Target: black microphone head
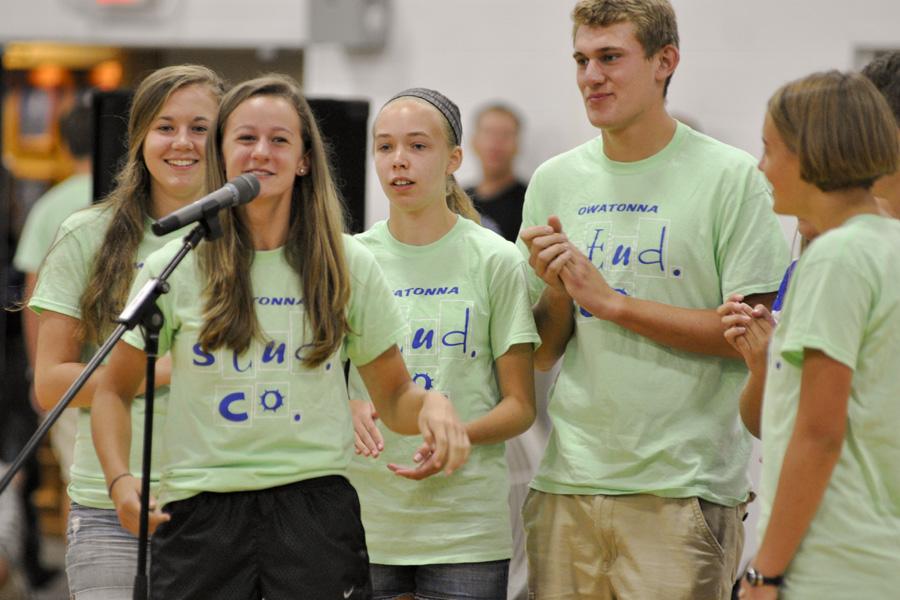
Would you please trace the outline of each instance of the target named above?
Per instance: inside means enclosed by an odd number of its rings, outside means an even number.
[[[256,176],[252,174],[243,174],[228,182],[235,187],[238,193],[238,200],[237,204],[243,204],[248,203],[256,197],[260,191],[260,184]]]

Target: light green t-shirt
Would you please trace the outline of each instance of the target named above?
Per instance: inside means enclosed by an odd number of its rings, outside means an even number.
[[[404,312],[410,328],[401,348],[411,376],[422,387],[442,392],[451,399],[462,421],[471,421],[491,411],[501,398],[493,362],[514,344],[538,342],[525,281],[525,262],[512,243],[461,216],[452,229],[437,242],[423,246],[410,246],[394,239],[383,220],[358,237],[374,254]],[[385,440],[385,451],[376,459],[356,455],[350,467],[351,480],[359,492],[370,558],[373,563],[398,565],[478,562],[505,559],[511,557],[511,535],[507,497],[508,487],[504,444],[474,446],[466,466],[449,477],[437,475],[421,481],[411,481],[393,474],[386,466],[390,463],[411,465],[413,455],[422,442],[421,436],[400,436],[378,423]],[[351,370],[351,394],[353,398],[369,399],[357,371]]]
[[[39,313],[45,310],[56,312],[77,319],[81,319],[80,300],[88,281],[95,260],[103,258],[97,255],[112,217],[112,211],[107,205],[101,204],[75,213],[61,224],[56,240],[39,272],[35,290],[28,306]],[[71,499],[81,505],[97,508],[111,509],[115,507],[109,498],[103,473],[92,442],[90,420],[90,408],[79,408],[73,464],[70,471],[71,479],[68,492]],[[144,412],[143,396],[136,398],[132,406],[132,442],[130,464],[132,472],[137,475],[141,473]],[[159,431],[165,416],[165,395],[168,389],[164,386],[156,389],[154,407],[154,432],[151,479],[154,484],[158,481],[158,467],[161,450]],[[140,269],[143,259],[166,243],[180,236],[184,232],[174,232],[161,238],[151,232],[149,218],[145,227],[145,235],[137,250],[135,269]],[[86,363],[97,349],[92,344],[83,348],[82,361]]]
[[[714,309],[731,293],[752,294],[776,291],[789,259],[787,245],[772,209],[768,189],[751,156],[679,124],[671,142],[653,157],[625,164],[607,159],[600,136],[543,164],[535,173],[527,190],[522,227],[547,223],[548,215],[559,215],[566,234],[603,274],[612,287],[629,296],[685,308]],[[743,362],[672,349],[574,307],[575,330],[566,347],[561,371],[552,391],[549,410],[554,430],[532,488],[545,492],[563,494],[652,494],[664,497],[699,497],[723,505],[732,506],[747,499],[750,485],[746,470],[751,442],[738,417],[738,394],[747,374]],[[535,301],[544,285],[532,272],[529,276]]]
[[[884,217],[862,214],[816,239],[804,253],[793,276],[782,317],[771,344],[762,416],[763,452],[760,535],[766,530],[783,460],[795,423],[799,399],[804,349],[814,349],[853,369],[845,438],[841,453],[814,519],[788,569],[780,597],[792,600],[827,598],[837,600],[896,598],[900,586],[900,377],[900,222]]]
[[[222,492],[264,489],[326,475],[344,475],[352,454],[353,433],[339,348],[329,360],[312,370],[302,364],[303,348],[308,339],[300,279],[287,263],[282,249],[255,252],[251,270],[254,307],[266,341],[255,340],[242,356],[227,348],[204,352],[197,341],[203,324],[202,277],[193,254],[189,254],[169,279],[171,290],[157,302],[166,320],[160,335],[160,352],[171,351],[173,364],[167,421],[163,435],[165,450],[159,498],[164,503],[185,499],[205,491]],[[345,337],[343,350],[354,364],[366,365],[401,340],[406,327],[381,271],[369,251],[349,236],[343,236],[351,280],[351,297],[346,311],[351,332]],[[132,294],[165,265],[178,247],[172,244],[151,256],[132,288]],[[143,339],[130,331],[124,340],[143,349]]]
[[[92,197],[92,177],[89,173],[71,176],[48,191],[37,200],[27,217],[16,251],[13,263],[16,268],[25,273],[36,273],[52,245],[60,225],[69,216],[76,211],[90,206]]]

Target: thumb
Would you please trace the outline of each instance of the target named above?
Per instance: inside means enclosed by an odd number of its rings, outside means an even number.
[[[434,448],[434,434],[431,428],[431,424],[429,423],[427,419],[420,419],[419,426],[421,435],[422,435],[425,446],[426,445],[430,448]]]
[[[548,218],[547,224],[557,233],[562,233],[562,227],[561,222],[558,216],[553,215]]]

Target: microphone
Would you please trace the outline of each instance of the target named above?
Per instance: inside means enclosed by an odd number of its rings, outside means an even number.
[[[195,222],[199,221],[210,214],[214,214],[223,209],[248,203],[259,194],[260,186],[258,179],[252,174],[243,174],[233,179],[217,190],[169,214],[152,225],[152,230],[157,236],[161,236]]]

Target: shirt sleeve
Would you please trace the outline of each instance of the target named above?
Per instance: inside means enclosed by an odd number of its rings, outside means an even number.
[[[394,345],[400,343],[406,333],[407,325],[392,294],[381,270],[370,251],[357,241],[350,239],[346,246],[351,278],[351,291],[348,309],[348,319],[351,331],[345,338],[346,354],[354,365],[361,366],[369,363]]]
[[[489,286],[491,316],[490,321],[490,335],[492,352],[494,359],[505,354],[512,345],[523,343],[539,345],[540,341],[533,318],[526,280],[528,265],[511,246],[507,246],[508,250],[498,254],[490,277]]]
[[[735,293],[746,295],[772,292],[777,290],[783,275],[790,262],[789,250],[777,217],[772,209],[771,196],[762,175],[754,171],[747,174],[742,188],[731,197],[721,198],[725,204],[724,217],[721,223],[716,252],[717,265],[720,275],[722,298]]]
[[[59,229],[57,237],[38,272],[38,277],[34,292],[29,302],[28,306],[38,313],[48,310],[78,319],[81,318],[80,302],[90,274],[96,249],[96,243],[92,242],[89,235],[81,235],[79,231],[71,229],[65,225]]]
[[[855,370],[857,366],[858,353],[861,346],[874,297],[874,291],[859,270],[849,265],[838,257],[819,257],[810,255],[808,260],[801,260],[797,267],[788,293],[786,313],[779,327],[786,327],[785,338],[781,349],[782,357],[795,366],[802,366],[804,349],[812,349],[821,351],[831,358]],[[813,253],[812,247],[806,252]]]

